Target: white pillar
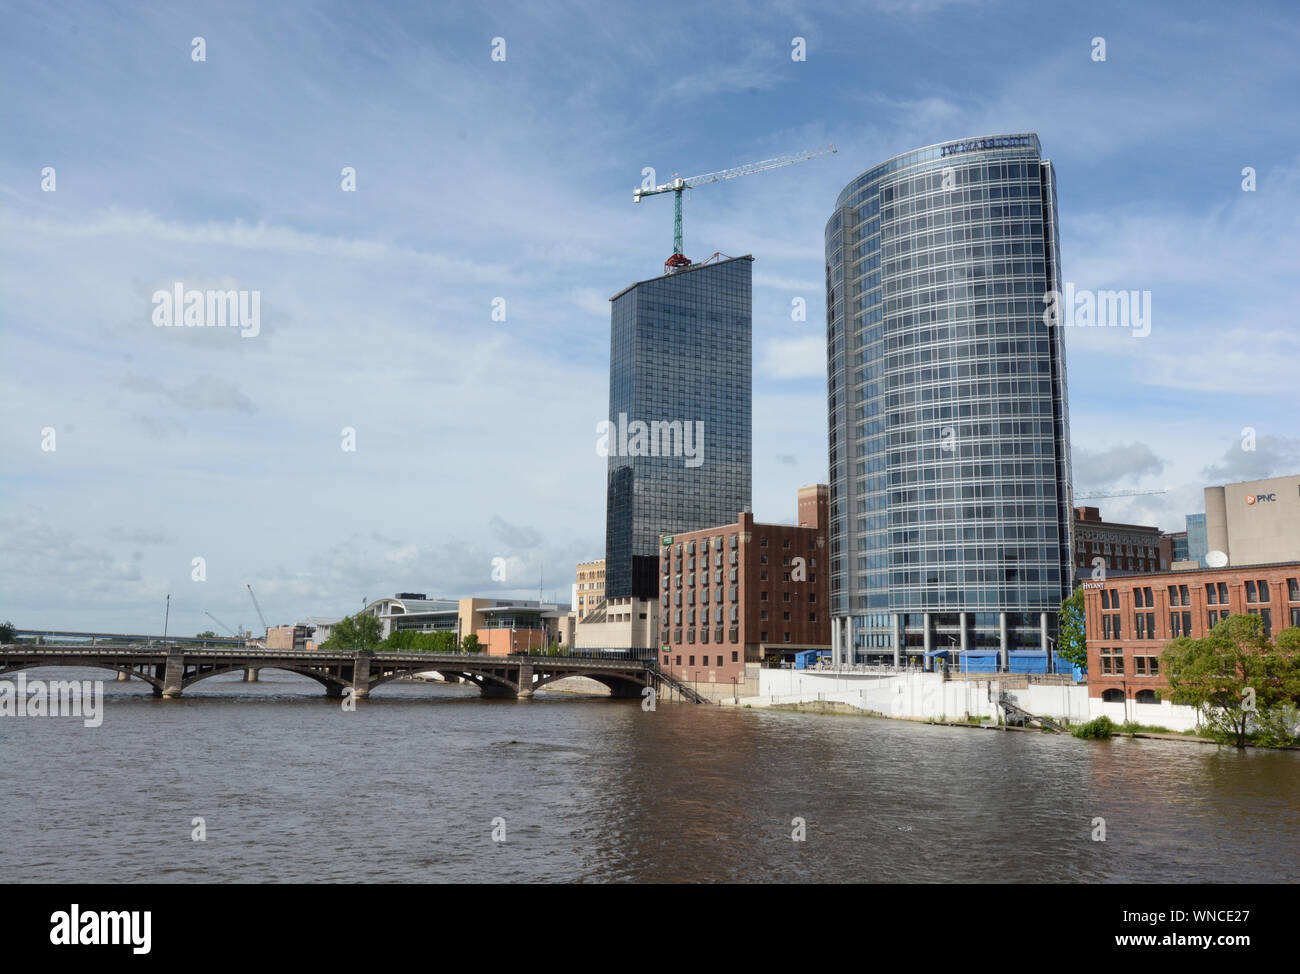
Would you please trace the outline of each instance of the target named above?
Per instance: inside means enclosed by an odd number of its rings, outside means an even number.
[[[924,662],[927,669],[931,668],[931,658],[929,654],[931,650],[931,637],[930,612],[923,612],[923,648],[925,653]]]
[[[832,617],[832,624],[831,642],[832,650],[832,662],[834,666],[840,666],[842,661],[841,650],[841,619],[837,617]]]
[[[901,616],[896,613],[892,616],[893,623],[894,665],[896,667],[901,666],[902,640],[902,623]]]
[[[846,616],[844,619],[845,653],[846,662],[851,664],[856,663],[856,653],[854,643],[853,616]]]
[[[1040,613],[1040,648],[1046,655],[1047,665],[1047,672],[1054,672],[1055,668],[1048,642],[1048,613],[1044,611]]]
[[[1004,611],[999,612],[1000,665],[1003,670],[1009,669],[1007,613]]]

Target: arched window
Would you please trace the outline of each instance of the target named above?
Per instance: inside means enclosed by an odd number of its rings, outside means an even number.
[[[1155,704],[1159,702],[1154,690],[1148,689],[1143,689],[1136,693],[1134,699],[1136,703],[1142,703]]]
[[[1103,691],[1102,698],[1103,702],[1124,702],[1124,693],[1122,689],[1116,688],[1110,688]]]

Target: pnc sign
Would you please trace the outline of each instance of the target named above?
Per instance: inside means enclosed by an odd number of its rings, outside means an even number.
[[[1258,503],[1275,502],[1277,498],[1275,493],[1267,494],[1248,494],[1245,498],[1245,502],[1248,506],[1252,506]]]

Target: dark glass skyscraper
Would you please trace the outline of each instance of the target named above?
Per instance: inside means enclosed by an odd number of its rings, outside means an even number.
[[[606,558],[606,598],[658,598],[659,536],[731,523],[751,504],[752,256],[701,263],[629,287],[612,298],[609,421],[606,440],[608,460]]]
[[[861,174],[842,191],[826,229],[831,603],[835,649],[848,659],[883,658],[899,661],[931,651],[994,648],[1003,651],[1048,649],[1071,576],[1070,457],[1062,329],[1044,324],[1044,294],[1061,289],[1054,172],[1032,133],[946,142],[895,157]]]

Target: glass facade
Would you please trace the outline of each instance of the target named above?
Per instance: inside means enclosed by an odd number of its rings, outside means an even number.
[[[751,503],[752,256],[700,264],[634,285],[612,298],[605,595],[610,599],[628,597],[658,599],[659,536],[732,523]]]
[[[1054,173],[1032,133],[946,143],[899,156],[858,176],[841,194],[826,229],[831,607],[859,658],[922,652],[927,633],[934,649],[1001,647],[1036,650],[1055,635],[1055,617],[1071,576],[1070,456],[1064,349],[1060,329],[1045,326],[1043,295],[1061,287]]]
[[[1206,558],[1208,551],[1208,540],[1205,514],[1191,514],[1186,516],[1186,550],[1183,554],[1183,560],[1196,560],[1201,568],[1209,567]]]

